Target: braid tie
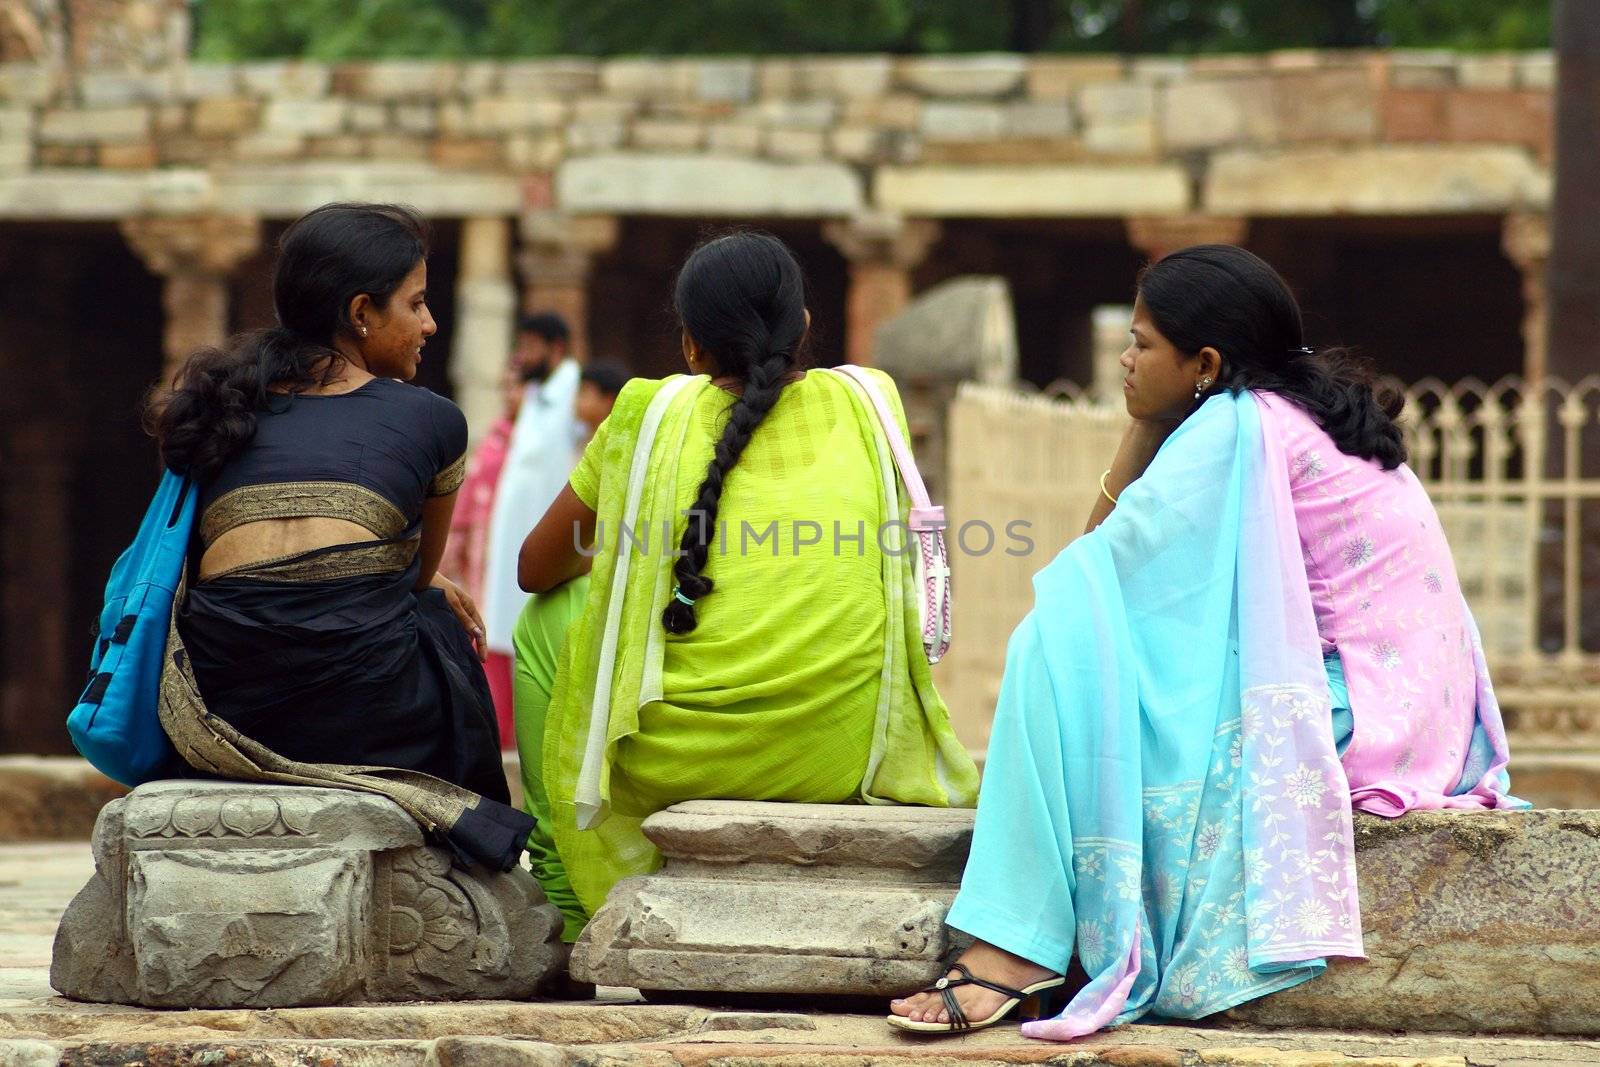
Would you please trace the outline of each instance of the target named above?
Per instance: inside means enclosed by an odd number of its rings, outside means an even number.
[[[711,593],[715,583],[703,573],[725,481],[763,419],[774,406],[782,390],[782,378],[792,362],[792,352],[782,350],[767,351],[751,363],[743,391],[733,405],[696,499],[687,513],[688,520],[674,568],[676,586],[662,616],[663,627],[671,634],[688,634],[698,625],[694,605]]]

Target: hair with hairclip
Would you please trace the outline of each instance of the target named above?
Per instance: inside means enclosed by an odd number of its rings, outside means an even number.
[[[1189,355],[1211,346],[1221,354],[1222,365],[1214,388],[1235,391],[1251,389],[1277,393],[1301,407],[1332,439],[1343,453],[1378,462],[1384,469],[1394,469],[1406,461],[1406,448],[1396,420],[1404,400],[1391,390],[1375,390],[1372,367],[1342,348],[1317,351],[1304,345],[1301,312],[1287,284],[1272,267],[1249,251],[1230,245],[1201,245],[1177,251],[1146,267],[1139,277],[1138,292],[1158,331],[1180,351]]]

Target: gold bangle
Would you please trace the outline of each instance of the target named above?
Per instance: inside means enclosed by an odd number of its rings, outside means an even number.
[[[1101,492],[1105,497],[1113,506],[1117,505],[1118,501],[1109,491],[1106,487],[1106,480],[1111,472],[1108,468],[1100,477],[1099,484]]]

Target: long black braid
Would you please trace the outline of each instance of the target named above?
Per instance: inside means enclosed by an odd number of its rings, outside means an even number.
[[[763,419],[779,399],[786,375],[796,366],[807,325],[803,276],[796,258],[780,240],[765,233],[742,231],[715,238],[697,247],[678,274],[674,302],[682,326],[701,351],[713,358],[719,375],[740,379],[743,388],[731,411],[690,511],[674,570],[676,589],[661,618],[665,630],[676,635],[692,632],[697,624],[694,604],[712,593],[714,583],[704,573],[725,481]]]

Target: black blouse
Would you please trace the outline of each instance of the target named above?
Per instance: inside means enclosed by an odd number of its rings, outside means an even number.
[[[357,522],[379,539],[399,539],[418,526],[425,498],[455,493],[464,478],[468,429],[464,415],[452,402],[423,388],[380,377],[344,394],[286,396],[275,400],[268,411],[258,413],[256,433],[249,446],[226,466],[201,492],[199,533],[204,548],[235,527],[265,519],[327,517]]]

